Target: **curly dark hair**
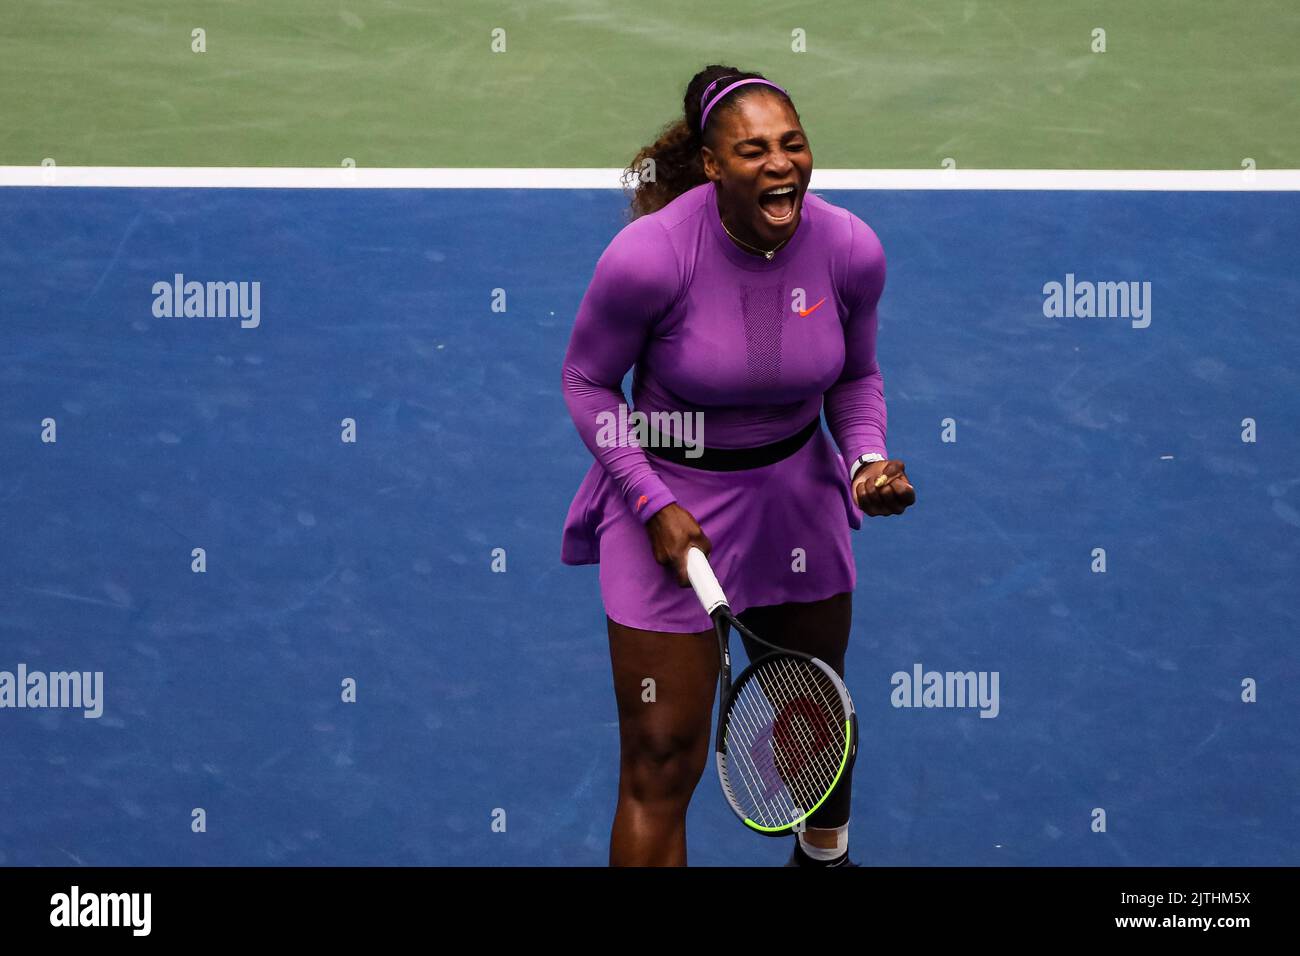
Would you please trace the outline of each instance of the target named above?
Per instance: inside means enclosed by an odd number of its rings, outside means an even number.
[[[631,191],[629,220],[657,211],[688,190],[707,181],[700,154],[703,145],[711,145],[714,127],[710,127],[702,137],[700,132],[701,98],[710,84],[722,77],[767,79],[761,73],[741,71],[734,67],[716,64],[707,66],[690,79],[683,98],[683,116],[665,126],[655,141],[641,148],[622,174],[625,191]],[[742,87],[731,94],[710,113],[711,118],[723,111],[735,109],[746,96],[762,92],[783,95],[773,87],[754,84]],[[643,171],[652,169],[652,178],[643,179]]]

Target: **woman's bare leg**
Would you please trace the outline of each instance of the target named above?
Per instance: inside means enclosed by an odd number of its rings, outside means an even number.
[[[607,619],[615,691],[618,707],[621,745],[619,795],[610,841],[610,866],[686,866],[685,820],[687,807],[707,760],[719,665],[717,638],[712,630],[691,634],[654,632],[627,627]]]

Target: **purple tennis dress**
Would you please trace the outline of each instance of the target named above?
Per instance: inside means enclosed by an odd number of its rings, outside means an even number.
[[[712,629],[693,589],[680,587],[672,570],[656,563],[645,522],[673,501],[693,515],[712,545],[710,561],[735,613],[752,606],[819,600],[855,588],[856,572],[849,531],[861,527],[863,514],[852,498],[847,464],[868,451],[886,455],[886,409],[876,356],[877,306],[886,277],[883,251],[875,232],[858,217],[806,191],[799,228],[770,261],[737,248],[721,226],[714,185],[709,181],[621,229],[603,253],[578,311],[563,368],[563,395],[582,439],[595,457],[570,506],[563,531],[561,560],[572,565],[599,563],[602,599],[609,618],[629,627],[679,633]],[[648,454],[630,430],[615,426],[635,410],[661,423],[678,420],[653,415],[676,412],[680,421],[702,425],[702,431],[667,429],[689,448],[692,442],[710,449],[751,448],[789,438],[820,416],[823,407],[838,453],[820,425],[799,451],[775,463],[737,471],[711,471]],[[631,407],[622,394],[623,376],[634,367]]]

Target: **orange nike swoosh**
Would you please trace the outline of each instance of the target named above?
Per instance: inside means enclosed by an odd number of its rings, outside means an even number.
[[[823,297],[820,301],[810,308],[805,310],[801,310],[799,314],[802,317],[809,315],[824,303],[826,297]]]
[[[642,506],[648,501],[648,495],[641,495],[638,500],[635,510],[639,511]]]

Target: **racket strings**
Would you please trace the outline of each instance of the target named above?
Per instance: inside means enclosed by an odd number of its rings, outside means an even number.
[[[833,741],[843,747],[842,724],[833,716],[840,699],[825,674],[809,663],[789,658],[780,658],[773,662],[778,666],[761,668],[755,675],[764,691],[764,696],[778,714],[787,713],[795,702],[813,703],[808,695],[815,693],[820,709],[811,715],[805,706],[783,726],[787,732],[793,726],[800,734],[798,744],[803,748],[801,755],[810,756],[819,762],[814,768],[833,779],[839,763],[832,763],[827,748]],[[830,739],[817,741],[815,724],[820,724],[824,732],[829,721]],[[793,769],[797,778],[804,765]],[[773,734],[773,745],[782,743]],[[791,751],[790,742],[786,740],[786,752]],[[785,769],[790,770],[789,761],[785,761]]]
[[[755,672],[750,681],[757,680],[762,693],[756,693],[748,684],[737,698],[744,716],[754,717],[756,708],[763,718],[769,718],[775,707],[814,696],[825,712],[843,712],[833,684],[820,669],[801,660],[786,658],[776,658],[768,661]],[[842,738],[838,715],[833,720],[834,732]],[[756,726],[751,722],[751,731]]]
[[[738,803],[746,803],[746,812],[754,821],[766,826],[784,826],[805,815],[825,796],[839,773],[846,745],[844,724],[847,714],[834,684],[822,669],[803,659],[781,656],[761,663],[733,701],[723,739],[729,788]]]
[[[787,735],[792,725],[800,735],[797,741],[773,739],[774,745],[780,744],[784,749],[783,769],[793,774],[797,780],[806,780],[813,786],[816,803],[835,778],[839,765],[837,755],[829,749],[832,743],[838,744],[842,754],[844,739],[840,723],[834,719],[834,712],[825,690],[829,684],[820,670],[812,670],[806,665],[791,668],[790,675],[800,682],[805,695],[800,701],[801,706],[792,714],[788,703],[784,712],[790,715],[784,726]],[[790,756],[800,758],[797,767],[790,767]],[[809,693],[817,695],[821,699],[813,703]],[[839,695],[833,695],[837,704]]]
[[[813,729],[806,720],[811,716],[821,717],[825,724],[825,713],[834,709],[827,697],[825,687],[807,680],[807,675],[796,669],[784,668],[785,672],[775,682],[771,673],[756,675],[763,693],[742,694],[738,699],[738,717],[751,741],[764,737],[771,731],[774,743],[782,743],[774,738],[777,717],[783,710],[788,712],[793,703],[811,703],[805,695],[810,692],[820,696],[821,714],[809,715],[806,707],[799,708],[802,713],[794,715],[805,719],[786,723],[782,729],[788,734],[793,729],[799,733],[798,743],[807,748],[806,754],[821,758],[823,770],[833,769],[823,750],[831,740],[816,741]],[[842,743],[842,738],[837,721],[832,724],[834,738]]]
[[[757,822],[767,826],[784,825],[805,815],[806,809],[815,806],[821,796],[813,786],[801,785],[800,780],[788,780],[774,790],[764,779],[765,773],[750,760],[742,759],[730,763],[744,787],[748,800],[746,815]],[[732,746],[731,751],[734,757],[736,748]]]
[[[822,799],[839,767],[830,761],[826,749],[833,740],[823,739],[819,745],[806,726],[799,726],[799,740],[780,740],[775,733],[775,724],[782,710],[769,699],[756,708],[752,698],[773,695],[771,681],[764,695],[752,694],[740,711],[736,726],[742,730],[740,734],[727,734],[733,739],[727,748],[749,799],[751,817],[766,825],[784,825],[803,816]],[[804,748],[804,761],[792,768],[787,758],[796,746]],[[834,734],[839,740],[843,750],[842,735]]]

